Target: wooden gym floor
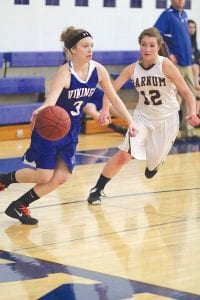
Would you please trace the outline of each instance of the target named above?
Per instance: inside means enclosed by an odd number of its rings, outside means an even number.
[[[69,183],[32,204],[32,215],[39,219],[39,225],[35,226],[21,225],[18,221],[5,216],[4,211],[9,203],[32,187],[27,184],[14,184],[0,195],[0,299],[11,300],[41,299],[76,300],[134,300],[200,299],[200,164],[200,141],[176,144],[171,153],[157,175],[153,179],[149,180],[144,177],[145,162],[133,160],[108,184],[105,190],[108,197],[102,201],[102,206],[88,206],[86,200],[90,189],[96,181],[106,160],[113,154],[123,137],[115,133],[93,135],[81,135],[77,155],[78,164]],[[19,158],[23,153],[28,145],[28,140],[0,142],[0,171],[9,171],[22,166]]]

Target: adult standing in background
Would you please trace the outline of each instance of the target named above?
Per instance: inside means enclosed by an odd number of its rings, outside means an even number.
[[[200,66],[199,68],[200,60],[200,53],[198,49],[197,40],[197,25],[195,21],[190,19],[188,21],[188,27],[191,39],[192,47],[192,68],[193,72],[194,80],[196,91],[196,99],[197,115],[200,115],[200,86],[199,82]]]
[[[176,65],[187,84],[191,91],[196,97],[196,93],[192,69],[192,49],[190,35],[188,29],[188,19],[186,11],[183,9],[185,4],[185,0],[171,0],[171,6],[163,12],[161,14],[154,25],[160,32],[169,49],[169,55],[172,62]],[[193,127],[189,124],[185,118],[188,114],[188,109],[186,105],[185,99],[182,99],[181,110],[182,108],[181,133],[181,138],[191,139],[195,138],[194,133]]]

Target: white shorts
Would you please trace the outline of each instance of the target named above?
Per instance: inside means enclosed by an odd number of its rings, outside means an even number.
[[[123,151],[129,152],[135,158],[141,160],[146,160],[148,169],[153,170],[164,162],[177,136],[179,129],[179,117],[178,112],[176,112],[165,119],[161,120],[150,121],[142,117],[139,113],[135,111],[133,117],[134,125],[138,130],[139,132],[136,137],[130,137],[127,131],[126,137],[123,142],[119,145],[119,149]]]

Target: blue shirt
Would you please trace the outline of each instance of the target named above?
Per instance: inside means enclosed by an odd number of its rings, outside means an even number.
[[[192,53],[191,41],[188,29],[188,18],[186,13],[183,9],[181,12],[176,9],[172,6],[165,10],[160,16],[154,25],[160,32],[169,49],[169,52],[175,56],[177,60],[177,64],[181,66],[188,66],[192,64],[192,59],[191,61]]]
[[[81,127],[81,122],[83,111],[84,106],[93,99],[97,84],[98,84],[98,75],[95,63],[91,61],[89,66],[89,70],[87,78],[85,81],[81,79],[75,71],[73,67],[72,62],[69,62],[69,66],[71,75],[70,85],[68,89],[64,88],[63,89],[56,103],[56,105],[61,107],[66,110],[69,114],[71,119],[71,126],[69,131],[67,135],[60,139],[55,141],[49,141],[43,138],[37,133],[36,128],[32,132],[31,139],[31,143],[29,148],[24,155],[23,158],[24,163],[28,164],[35,167],[43,169],[56,169],[57,157],[60,156],[63,158],[71,173],[75,165],[75,156],[76,148],[78,141],[78,135],[80,131]],[[100,95],[99,100],[100,102],[103,92],[100,91]]]
[[[84,81],[80,78],[78,76],[74,70],[73,66],[71,61],[69,61],[69,66],[71,74],[70,86],[68,89],[64,88],[59,97],[56,103],[56,105],[61,107],[66,110],[69,114],[71,119],[71,130],[77,129],[76,130],[78,133],[80,130],[83,111],[84,106],[93,98],[93,94],[95,93],[96,87],[98,83],[98,75],[95,63],[91,60],[88,74],[88,78]]]

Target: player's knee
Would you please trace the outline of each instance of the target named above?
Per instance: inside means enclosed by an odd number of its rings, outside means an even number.
[[[41,184],[44,184],[50,182],[51,178],[52,178],[52,174],[44,174],[46,173],[38,175],[37,176],[37,182]]]
[[[59,186],[67,182],[69,178],[69,174],[62,174],[62,175],[60,174],[59,176],[55,176],[52,180],[52,182],[55,186]]]
[[[69,178],[69,176],[63,176],[60,178],[59,179],[58,183],[59,181],[59,185],[61,185],[67,182]]]
[[[129,162],[131,158],[131,155],[128,153],[124,151],[119,151],[117,157],[117,162],[119,165],[123,165]]]

